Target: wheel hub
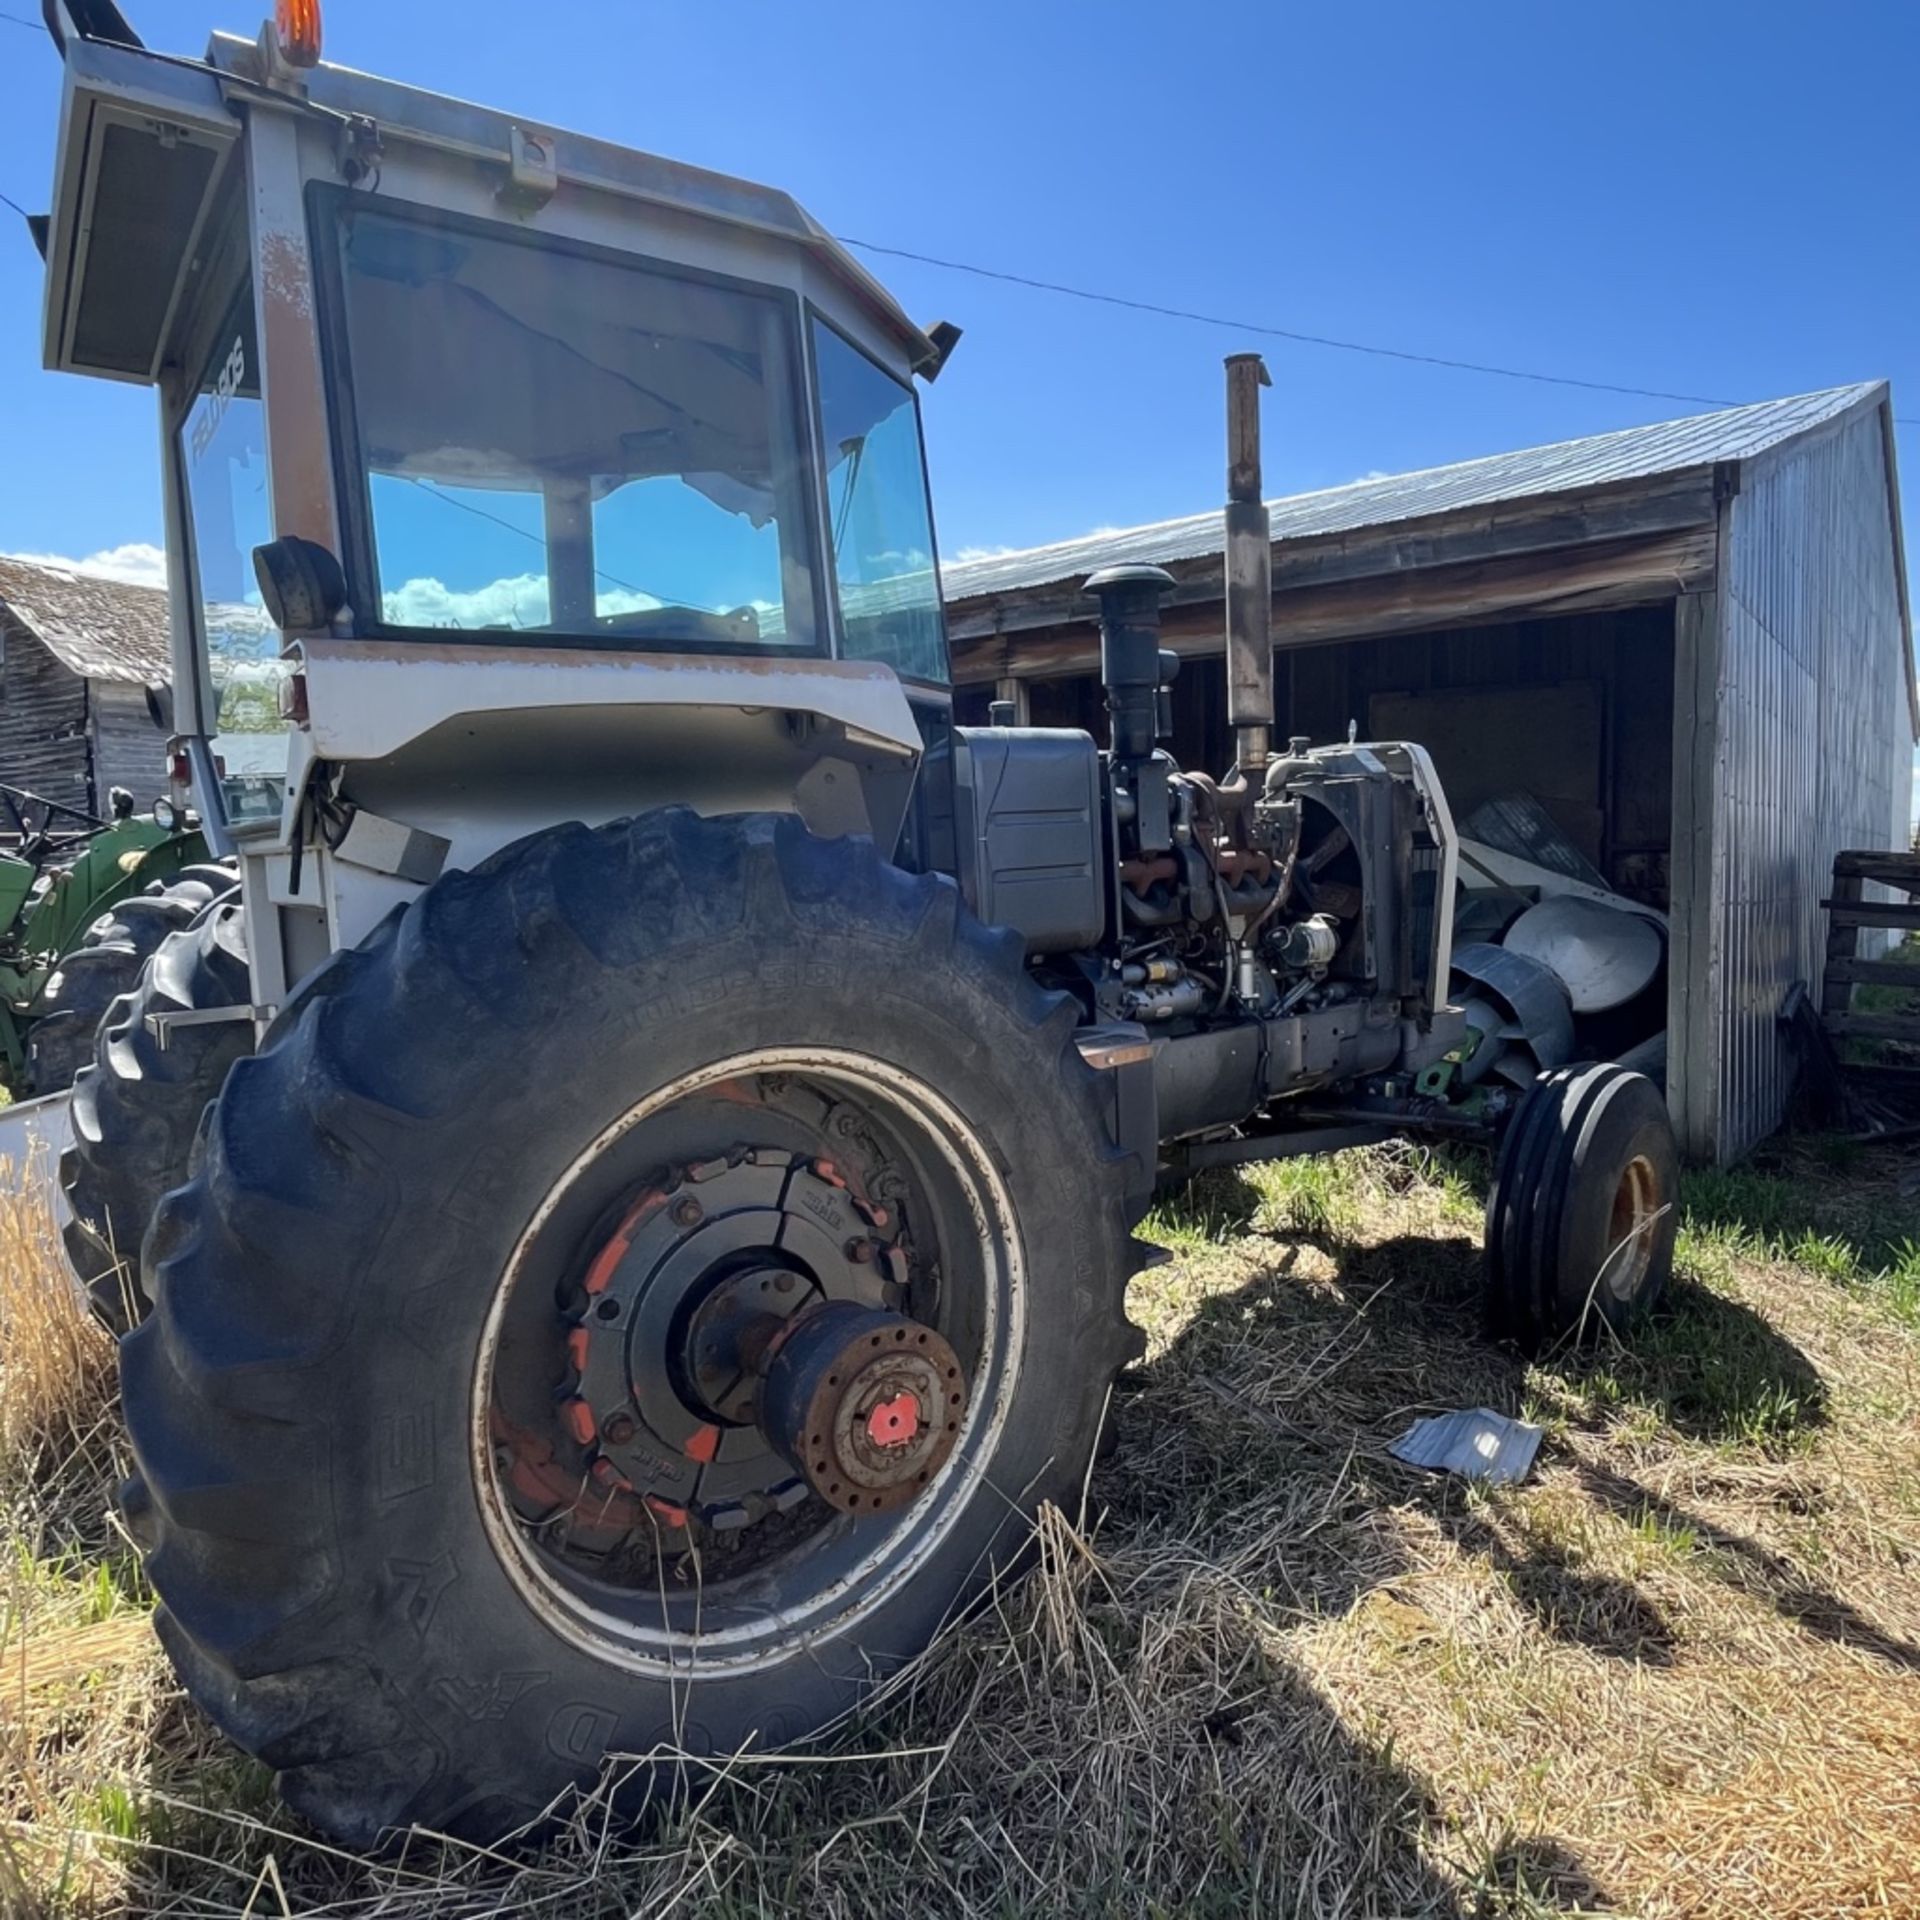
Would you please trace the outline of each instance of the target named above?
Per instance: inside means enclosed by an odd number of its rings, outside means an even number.
[[[555,1629],[599,1659],[678,1680],[697,1641],[702,1673],[788,1659],[825,1620],[855,1621],[932,1555],[983,1489],[1024,1355],[1024,1266],[1007,1186],[972,1126],[938,1091],[887,1060],[839,1048],[739,1054],[683,1076],[620,1115],[574,1155],[534,1212],[505,1265],[476,1360],[473,1434],[486,1530],[520,1593]]]
[[[815,1495],[850,1514],[890,1511],[907,1504],[926,1486],[953,1449],[965,1404],[965,1383],[954,1351],[938,1333],[903,1316],[842,1302],[822,1305],[791,1325],[767,1365],[760,1417],[764,1433],[782,1454],[797,1466]]]
[[[593,1246],[562,1302],[566,1367],[558,1397],[559,1429],[579,1452],[599,1504],[593,1514],[573,1513],[568,1536],[577,1549],[609,1551],[638,1526],[736,1531],[799,1506],[811,1492],[847,1514],[893,1511],[926,1486],[951,1450],[966,1397],[958,1360],[940,1335],[889,1306],[907,1300],[910,1255],[893,1213],[854,1190],[834,1163],[782,1150],[742,1146],[639,1193]],[[527,1463],[509,1477],[524,1519],[554,1507],[565,1460],[520,1449]]]
[[[1652,1162],[1643,1154],[1632,1159],[1622,1171],[1610,1211],[1606,1263],[1602,1271],[1605,1283],[1616,1299],[1628,1303],[1637,1296],[1650,1268],[1652,1255],[1652,1231],[1660,1213],[1659,1184]]]

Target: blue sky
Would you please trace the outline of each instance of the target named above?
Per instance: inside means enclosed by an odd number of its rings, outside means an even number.
[[[1415,351],[1738,401],[1890,375],[1898,410],[1920,417],[1912,83],[1920,51],[1920,8],[1905,0],[1813,7],[1726,0],[1615,4],[1297,5],[987,4],[919,10],[847,0],[830,7],[591,1],[560,10],[480,0],[325,0],[329,57],[788,187],[835,232],[1055,280]],[[872,262],[916,316],[960,322],[967,339],[925,404],[942,549],[1021,544],[1211,507],[1222,495],[1220,354],[1253,344],[1269,353],[1268,482],[1273,492],[1307,488],[1699,410],[1682,404],[1513,381],[1272,342],[884,260]],[[151,401],[145,393],[38,371],[39,266],[16,219],[0,209],[0,549],[81,556],[159,537]],[[59,73],[43,35],[0,20],[0,190],[36,211],[47,201]],[[267,0],[123,0],[152,44],[196,53],[214,25],[252,32]],[[1910,474],[1920,472],[1920,428],[1902,434]],[[0,0],[5,12],[35,16],[38,0]]]

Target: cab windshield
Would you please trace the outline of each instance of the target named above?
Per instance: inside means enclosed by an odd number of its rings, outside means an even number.
[[[362,564],[373,569],[373,593],[360,595],[385,628],[527,634],[674,648],[824,650],[793,301],[688,272],[350,205],[339,213],[339,254],[365,532]]]

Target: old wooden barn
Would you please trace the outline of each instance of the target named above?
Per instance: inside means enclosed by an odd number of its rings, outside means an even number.
[[[1847,387],[1282,499],[1271,504],[1279,734],[1414,738],[1430,746],[1458,817],[1514,789],[1532,793],[1612,886],[1666,910],[1670,920],[1668,1098],[1687,1150],[1701,1160],[1733,1159],[1779,1125],[1792,1084],[1794,1057],[1775,1017],[1793,981],[1819,986],[1825,939],[1820,903],[1837,849],[1906,845],[1913,747],[1920,734],[1888,388]],[[1166,644],[1181,654],[1172,749],[1185,764],[1223,768],[1232,751],[1224,714],[1222,520],[1218,512],[944,567],[960,720],[979,721],[997,694],[1034,723],[1101,728],[1097,634],[1079,584],[1099,566],[1148,561],[1171,571]]]
[[[123,785],[143,808],[165,788],[167,730],[163,694],[170,681],[167,593],[0,556],[0,781],[104,818],[111,788]]]

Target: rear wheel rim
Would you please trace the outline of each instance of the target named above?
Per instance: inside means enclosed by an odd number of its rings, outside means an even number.
[[[1623,1305],[1637,1297],[1645,1283],[1652,1265],[1656,1224],[1663,1209],[1658,1172],[1648,1155],[1636,1155],[1621,1171],[1610,1208],[1603,1279],[1607,1291]]]
[[[632,1107],[568,1162],[519,1238],[494,1288],[475,1361],[470,1428],[472,1468],[489,1542],[520,1596],[553,1631],[600,1659],[638,1674],[766,1668],[867,1618],[921,1572],[980,1493],[1004,1509],[1019,1488],[983,1488],[1014,1396],[1024,1344],[1026,1278],[1008,1184],[979,1139],[947,1098],[899,1066],[848,1048],[778,1048],[732,1056],[681,1077]],[[784,1260],[827,1299],[857,1297],[862,1283],[834,1270],[819,1235],[795,1236],[800,1252],[734,1249],[725,1273],[700,1267],[702,1240],[743,1224],[747,1209],[701,1218],[698,1195],[728,1193],[792,1153],[789,1191],[822,1213],[820,1179],[836,1181],[885,1224],[872,1232],[889,1305],[924,1318],[966,1363],[951,1452],[904,1511],[852,1521],[819,1502],[774,1485],[746,1497],[756,1517],[723,1539],[699,1516],[710,1510],[642,1494],[643,1466],[629,1444],[616,1470],[597,1431],[591,1446],[566,1429],[567,1401],[544,1400],[561,1427],[552,1465],[574,1491],[549,1520],[537,1517],[553,1475],[528,1487],[527,1434],[540,1434],[545,1340],[577,1357],[584,1350],[580,1288],[637,1212],[666,1253],[623,1300],[625,1354],[651,1355],[660,1328],[694,1326],[720,1286],[756,1286]],[[653,1423],[641,1446],[672,1420],[712,1419],[712,1377],[686,1364],[646,1377],[632,1405]],[[638,1497],[647,1515],[598,1561],[577,1545],[603,1524],[621,1528]],[[753,1438],[724,1431],[720,1443],[741,1458],[701,1471],[754,1475]],[[692,1153],[719,1147],[729,1166],[708,1159],[680,1194]],[[889,1183],[883,1202],[863,1190],[862,1162]],[[637,1268],[645,1251],[637,1228],[626,1244]],[[807,1138],[816,1104],[822,1109],[817,1142]]]

